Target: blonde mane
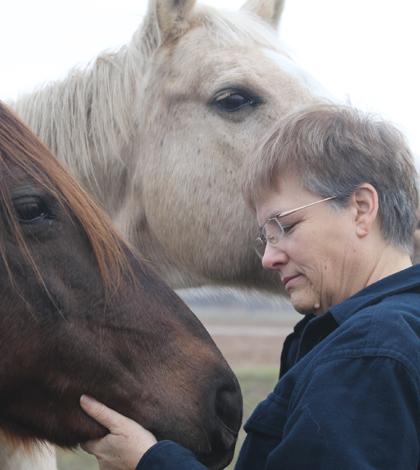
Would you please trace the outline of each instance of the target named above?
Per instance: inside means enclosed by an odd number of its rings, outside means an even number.
[[[120,149],[121,137],[125,143],[129,141],[133,125],[131,109],[127,106],[133,93],[133,83],[126,83],[136,75],[137,62],[130,59],[130,55],[124,47],[119,52],[104,54],[98,57],[95,62],[84,70],[72,70],[67,79],[62,82],[52,83],[30,95],[22,97],[16,104],[17,113],[25,116],[26,121],[40,138],[71,168],[75,168],[87,179],[95,179],[94,163],[92,153],[103,167],[120,163]],[[112,154],[113,159],[106,158]]]

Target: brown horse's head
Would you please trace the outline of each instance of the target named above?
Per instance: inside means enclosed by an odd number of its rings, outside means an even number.
[[[0,302],[0,428],[18,440],[46,439],[61,446],[69,446],[104,435],[107,431],[83,413],[78,404],[81,393],[88,393],[147,427],[160,439],[173,439],[190,448],[208,465],[217,468],[230,460],[241,417],[241,397],[236,379],[204,328],[177,296],[140,261],[115,233],[104,215],[31,132],[4,107],[0,105]]]

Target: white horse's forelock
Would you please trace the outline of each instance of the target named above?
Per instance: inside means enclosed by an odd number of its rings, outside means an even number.
[[[308,72],[297,65],[292,59],[292,55],[283,44],[280,50],[277,32],[271,28],[262,20],[252,13],[244,10],[234,12],[223,10],[215,10],[210,7],[204,6],[199,9],[199,15],[202,19],[203,25],[209,29],[213,34],[213,39],[217,45],[222,45],[226,44],[231,45],[236,43],[244,45],[251,44],[253,47],[258,46],[262,49],[265,56],[278,65],[280,69],[289,74],[300,82],[316,96],[329,101],[336,101],[336,98],[329,92],[312,76]]]
[[[277,32],[269,26],[261,19],[251,12],[244,10],[237,11],[219,10],[214,9],[208,6],[200,5],[197,9],[197,17],[202,24],[213,33],[213,40],[220,45],[236,43],[257,45],[262,47],[278,49],[278,43]]]

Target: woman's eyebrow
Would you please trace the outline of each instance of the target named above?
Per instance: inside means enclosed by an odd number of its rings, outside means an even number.
[[[292,209],[285,211],[282,212],[278,211],[277,212],[273,217],[279,218],[287,216],[293,214],[303,208],[301,207],[293,209]]]
[[[262,226],[270,220],[275,219],[286,216],[295,212],[295,209],[285,211],[281,211],[277,209],[268,214],[268,215],[265,219],[264,224],[263,222]]]
[[[313,205],[318,202],[321,202],[319,201],[315,201],[317,202],[313,203],[302,206],[292,209],[282,212],[280,212],[274,217],[279,218],[294,214],[295,213],[312,206]]]
[[[281,211],[277,209],[277,210],[272,211],[268,216],[266,220],[270,220],[271,219],[276,218],[282,215],[282,211]]]
[[[273,219],[276,219],[290,215],[296,212],[302,208],[298,207],[300,208],[291,209],[286,211],[281,211],[277,209],[272,211],[268,215],[265,219],[263,224],[259,225],[259,229],[262,229],[267,222]]]

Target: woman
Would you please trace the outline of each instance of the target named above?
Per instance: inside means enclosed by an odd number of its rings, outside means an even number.
[[[387,123],[375,120],[351,108],[320,105],[298,112],[279,124],[247,166],[244,191],[248,203],[255,211],[259,226],[258,244],[264,267],[276,271],[296,310],[305,315],[285,342],[281,360],[281,377],[272,394],[257,407],[245,426],[247,436],[236,466],[237,470],[364,469],[415,470],[419,467],[420,384],[419,338],[420,334],[420,266],[412,266],[410,255],[418,202],[415,170],[410,152],[399,132]],[[100,441],[87,443],[84,448],[98,457],[102,469],[173,470],[205,469],[190,452],[169,441],[156,442],[153,436],[138,425],[85,396],[80,402],[85,411],[108,428],[111,433]]]

